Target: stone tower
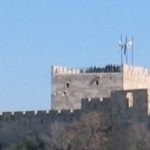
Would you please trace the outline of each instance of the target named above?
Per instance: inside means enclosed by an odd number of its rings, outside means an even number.
[[[137,67],[128,65],[122,65],[119,71],[117,72],[95,72],[89,73],[79,70],[81,69],[70,68],[59,66],[53,66],[51,71],[52,75],[51,78],[52,90],[51,97],[52,103],[51,105],[53,110],[66,109],[77,109],[81,108],[81,99],[84,98],[91,98],[96,97],[101,99],[101,101],[103,97],[110,97],[112,91],[123,90],[133,89],[150,88],[150,69],[141,67]]]

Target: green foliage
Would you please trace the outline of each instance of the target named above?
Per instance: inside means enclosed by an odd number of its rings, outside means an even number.
[[[48,134],[36,135],[29,136],[17,143],[12,145],[9,147],[2,150],[149,150],[150,148],[150,134],[148,126],[144,123],[134,121],[127,124],[120,125],[114,124],[116,123],[112,121],[112,117],[107,114],[99,112],[92,112],[87,114],[83,114],[79,120],[74,122],[70,125],[66,125],[61,122],[55,122],[51,124],[49,129],[48,130]]]
[[[79,121],[76,121],[72,123],[73,124],[67,126],[62,123],[58,122],[54,122],[54,123],[50,125],[49,131],[51,131],[46,135],[47,134],[42,135],[39,137],[33,136],[29,136],[20,142],[11,146],[4,150],[107,150],[107,147],[109,139],[109,132],[106,132],[108,127],[109,122],[108,124],[109,117],[103,114],[97,112],[93,112],[93,113],[86,114],[82,115],[82,116]]]
[[[40,148],[40,143],[36,138],[31,136],[32,137],[27,137],[21,142],[17,144],[15,144],[6,149],[7,150],[42,150],[41,146]]]
[[[120,72],[121,70],[120,71],[120,66],[110,64],[108,65],[104,66],[106,67],[99,67],[93,66],[95,67],[92,66],[84,71],[87,73],[92,73],[105,72]]]
[[[109,141],[109,136],[110,132],[105,132],[108,131],[109,125],[111,125],[109,116],[106,115],[101,113],[95,112],[92,113],[86,114],[81,117],[80,120],[75,122],[69,126],[65,129],[65,132],[63,132],[58,140],[60,144],[58,148],[58,150],[107,150],[107,146]]]

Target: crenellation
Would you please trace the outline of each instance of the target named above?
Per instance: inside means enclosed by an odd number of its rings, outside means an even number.
[[[14,118],[14,115],[12,115],[12,112],[3,112],[1,116],[0,115],[0,119],[3,123],[3,121],[6,122],[4,121],[9,122]]]
[[[125,73],[127,75],[131,76],[144,77],[148,77],[150,74],[150,69],[149,68],[141,67],[137,67],[129,65],[123,65],[123,73]]]
[[[128,65],[123,65],[120,72],[103,72],[91,73],[81,72],[80,69],[63,67],[61,66],[53,66],[51,72],[52,70],[52,110],[45,110],[9,112],[0,112],[0,142],[6,140],[2,138],[4,134],[8,139],[10,135],[15,135],[16,129],[22,136],[22,138],[33,133],[39,134],[44,132],[47,133],[47,130],[55,123],[60,123],[68,125],[74,121],[79,120],[82,115],[88,113],[95,111],[100,112],[107,114],[113,118],[111,118],[115,123],[115,125],[121,125],[126,122],[129,123],[135,120],[143,120],[149,119],[150,111],[150,69]],[[17,136],[15,141],[20,140]],[[7,131],[8,128],[9,134]]]
[[[88,99],[89,98],[84,98],[86,99],[82,99],[82,107],[81,107],[83,111],[89,112],[90,111],[100,111],[104,112],[108,111],[107,112],[111,110],[109,110],[110,98],[103,98],[103,101],[101,101],[101,98],[92,98],[90,102]]]
[[[62,110],[58,117],[59,117],[59,120],[66,122],[70,122],[71,119],[72,121],[72,116],[73,116],[71,112],[70,114],[70,110]]]
[[[146,89],[139,89],[137,90],[127,90],[113,91],[111,95],[111,97],[90,98],[90,102],[88,98],[83,98],[82,100],[81,109],[71,109],[63,110],[65,109],[54,110],[34,111],[18,112],[14,112],[14,115],[12,115],[12,112],[4,112],[0,118],[0,142],[9,142],[5,144],[9,144],[12,142],[20,140],[20,137],[16,136],[14,138],[13,134],[14,136],[16,134],[16,130],[20,133],[21,137],[22,138],[35,133],[37,134],[46,133],[50,130],[50,126],[56,123],[62,125],[60,124],[68,125],[73,122],[79,120],[82,115],[88,113],[96,111],[97,112],[102,112],[102,114],[107,114],[107,115],[112,117],[112,121],[114,121],[115,125],[121,125],[126,122],[127,123],[129,123],[135,120],[145,121],[146,116],[148,120],[150,109],[150,90]],[[6,141],[3,139],[3,135],[10,140]],[[129,103],[132,98],[133,102],[131,100],[130,106]],[[10,136],[11,133],[12,136]]]
[[[63,74],[79,74],[80,73],[80,69],[75,68],[71,68],[60,66],[53,66],[52,65],[51,70],[52,75]]]
[[[123,65],[123,89],[127,90],[131,89],[135,89],[150,88],[150,70],[149,68],[139,67],[132,66],[128,65]]]
[[[100,102],[102,103],[100,104],[106,105],[110,104],[110,101],[111,97],[106,97],[102,99],[104,100]]]
[[[149,104],[150,100],[148,94],[149,96],[149,90],[147,89],[137,89],[135,90],[127,90],[119,91],[112,93],[111,98],[111,111],[113,118],[117,124],[122,124],[127,120],[144,120],[148,117],[149,113]]]
[[[57,120],[58,116],[59,115],[57,110],[50,110],[48,115],[52,122],[55,122],[53,121]]]
[[[81,105],[83,110],[86,110],[84,109],[88,108],[89,105],[91,101],[91,97],[90,99],[88,98],[83,98],[81,101]]]
[[[14,112],[14,117],[18,118],[23,116],[23,112]]]
[[[12,112],[3,112],[2,115],[4,118],[7,118],[12,116]]]
[[[3,112],[1,116],[0,117],[1,120],[5,121],[7,120],[12,121],[16,121],[21,119],[28,120],[28,124],[30,119],[34,119],[31,121],[37,120],[35,119],[41,118],[43,123],[44,123],[44,119],[46,121],[50,120],[48,121],[52,122],[57,121],[62,121],[64,120],[69,122],[70,121],[74,119],[74,118],[78,118],[79,115],[80,117],[81,111],[82,110],[76,110],[70,109],[72,110],[63,110],[55,111],[57,110],[39,111],[33,111],[17,112]]]
[[[38,117],[43,117],[48,115],[47,111],[37,111],[37,113],[35,115]]]
[[[27,117],[31,118],[35,116],[35,111],[26,111],[24,116]]]
[[[83,110],[79,109],[76,109],[72,111],[74,112],[70,114],[74,115],[78,115],[82,113],[80,112]]]
[[[69,117],[74,116],[77,112],[79,113],[82,111],[97,111],[105,109],[106,109],[108,106],[110,110],[110,104],[113,109],[115,108],[119,109],[118,104],[122,107],[121,108],[122,112],[127,111],[130,109],[134,110],[135,113],[141,115],[143,111],[143,117],[144,116],[148,116],[149,113],[148,110],[150,107],[150,100],[149,96],[150,90],[144,89],[140,89],[136,90],[128,90],[124,91],[124,90],[119,91],[115,92],[117,91],[112,92],[111,97],[97,98],[90,98],[90,100],[89,102],[89,98],[86,98],[82,99],[81,109],[77,109],[59,110],[50,110],[39,111],[13,112],[3,112],[1,116],[3,118],[7,118],[7,119],[12,117],[17,118],[24,116],[26,117],[24,118],[33,118],[37,116],[38,117],[44,117],[46,116],[50,118],[57,119],[55,118],[59,119],[63,117]],[[129,104],[129,100],[132,99],[132,100]],[[116,109],[115,112],[117,112]]]

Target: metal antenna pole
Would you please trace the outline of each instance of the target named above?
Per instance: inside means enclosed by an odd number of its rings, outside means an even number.
[[[126,35],[125,47],[126,53],[126,64],[128,64],[128,53],[127,44],[128,40]]]
[[[132,38],[132,66],[133,64],[133,56],[134,58],[133,52],[134,48],[133,45],[133,35]]]
[[[120,36],[121,46],[121,65],[123,65],[123,52],[122,49],[123,51],[122,42],[122,35]]]

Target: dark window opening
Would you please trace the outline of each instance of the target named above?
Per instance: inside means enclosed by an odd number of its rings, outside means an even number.
[[[66,87],[69,88],[70,86],[70,84],[68,83],[66,83]]]
[[[63,94],[64,94],[65,97],[67,94],[67,92],[65,90]]]
[[[99,81],[97,79],[96,81],[96,85],[98,86],[99,85]]]

